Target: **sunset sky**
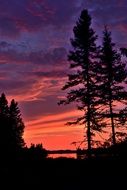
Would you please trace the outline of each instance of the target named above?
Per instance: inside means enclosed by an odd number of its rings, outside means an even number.
[[[114,42],[116,42],[118,47],[127,47],[127,0],[0,0],[0,93],[4,92],[9,100],[13,98],[18,101],[22,116],[26,126],[24,136],[27,146],[31,143],[42,143],[46,149],[73,149],[76,147],[70,144],[74,141],[78,141],[83,140],[83,127],[79,126],[70,127],[65,125],[66,122],[81,114],[82,113],[76,111],[74,105],[66,106],[58,106],[57,103],[65,93],[61,89],[67,78],[67,76],[69,65],[67,61],[67,54],[69,49],[71,49],[70,43],[70,39],[73,35],[72,31],[76,21],[80,15],[81,10],[88,8],[89,12],[93,19],[93,26],[100,38],[101,39],[103,27],[107,24],[112,32]]]

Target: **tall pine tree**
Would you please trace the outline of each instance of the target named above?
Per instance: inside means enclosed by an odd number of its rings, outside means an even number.
[[[123,134],[120,131],[116,133],[116,127],[121,127],[126,125],[126,119],[127,115],[126,106],[127,96],[127,92],[125,88],[125,82],[127,78],[126,64],[124,62],[120,53],[116,50],[115,45],[112,41],[111,34],[112,33],[108,31],[106,27],[105,28],[103,35],[103,43],[101,51],[101,57],[100,55],[101,60],[100,65],[101,69],[100,70],[100,91],[100,97],[102,97],[102,102],[104,111],[102,114],[107,120],[106,119],[107,125],[111,126],[112,132],[112,144],[116,145],[116,138],[117,134]]]
[[[75,101],[79,110],[83,111],[83,116],[78,118],[77,119],[76,121],[72,122],[68,122],[68,124],[84,124],[86,129],[86,137],[88,145],[88,153],[92,152],[91,151],[92,141],[92,134],[93,136],[95,131],[101,131],[101,128],[106,124],[102,121],[101,114],[98,113],[99,106],[99,102],[97,82],[96,78],[97,72],[97,64],[96,64],[98,60],[98,49],[96,45],[97,36],[94,31],[91,27],[91,18],[87,10],[83,10],[80,17],[73,30],[74,34],[74,38],[72,39],[71,40],[71,44],[73,48],[73,50],[69,52],[68,59],[70,63],[70,68],[72,71],[72,73],[68,75],[68,81],[63,88],[63,90],[70,89],[65,100],[61,100],[59,104],[68,104]]]
[[[18,107],[18,103],[13,99],[11,102],[9,109],[9,123],[11,131],[11,139],[12,137],[11,142],[12,148],[18,149],[23,147],[25,145],[22,135],[23,137],[24,127],[25,127],[21,117],[21,115],[20,111]]]

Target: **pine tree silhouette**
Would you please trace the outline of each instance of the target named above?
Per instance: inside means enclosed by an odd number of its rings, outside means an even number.
[[[11,102],[9,109],[9,123],[11,131],[11,143],[12,147],[15,147],[13,148],[18,149],[24,147],[25,143],[22,136],[23,136],[24,128],[25,128],[24,124],[22,120],[20,111],[18,107],[18,103],[13,99]]]
[[[8,135],[10,134],[8,128],[9,130],[9,111],[8,102],[4,93],[3,92],[0,98],[0,147],[2,152],[5,152],[5,148],[7,151],[9,148],[9,144],[8,144],[10,136]]]
[[[88,144],[88,152],[90,157],[91,148],[92,144],[92,134],[93,136],[95,131],[101,131],[102,127],[106,126],[105,125],[105,124],[102,120],[101,114],[98,113],[99,103],[99,98],[97,80],[97,69],[98,53],[98,49],[96,45],[97,36],[94,31],[91,27],[91,18],[87,10],[83,10],[80,17],[73,30],[74,34],[74,38],[72,39],[71,40],[71,44],[73,48],[73,50],[69,52],[68,59],[70,63],[70,68],[72,71],[72,73],[68,75],[68,81],[62,89],[64,90],[68,89],[72,89],[68,92],[66,99],[59,102],[59,104],[68,104],[72,102],[76,102],[77,104],[77,108],[85,113],[82,115],[84,116],[77,118],[77,120],[73,122],[68,122],[68,124],[84,124],[86,129],[86,136]]]
[[[103,114],[104,114],[106,118],[110,119],[110,123],[108,120],[106,125],[110,125],[112,129],[112,142],[115,146],[116,142],[116,135],[118,135],[118,131],[116,134],[115,128],[118,127],[125,126],[126,123],[125,114],[127,114],[126,110],[126,106],[125,106],[127,98],[127,92],[125,88],[125,82],[127,78],[127,72],[125,66],[126,66],[124,62],[120,53],[119,54],[117,50],[115,50],[115,45],[112,41],[111,34],[108,30],[106,26],[103,35],[103,43],[101,51],[101,57],[100,55],[101,60],[100,65],[101,69],[100,70],[100,74],[101,78],[98,80],[102,81],[100,83],[100,96],[101,94],[103,104],[105,108]],[[121,105],[117,106],[118,102]],[[119,134],[122,135],[121,131]]]
[[[25,127],[21,118],[20,110],[19,110],[17,102],[16,103],[13,99],[11,102],[10,106],[8,106],[8,102],[4,93],[3,93],[0,98],[0,143],[1,153],[3,157],[10,155],[14,153],[20,149],[24,147],[25,144],[22,135],[23,137],[24,127]]]

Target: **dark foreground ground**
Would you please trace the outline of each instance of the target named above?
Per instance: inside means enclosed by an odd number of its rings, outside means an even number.
[[[85,160],[63,159],[47,159],[45,160],[26,160],[1,162],[0,173],[1,174],[0,179],[0,190],[9,189],[21,189],[26,190],[24,189],[47,190],[49,189],[54,190],[75,190],[102,189],[121,189],[119,190],[127,189],[127,159],[105,159]]]

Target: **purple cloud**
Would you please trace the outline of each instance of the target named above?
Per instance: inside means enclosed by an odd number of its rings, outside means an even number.
[[[39,30],[39,29],[43,30],[43,28],[47,27],[50,25],[57,27],[57,30],[60,27],[64,28],[66,24],[69,24],[73,15],[74,15],[77,8],[76,5],[76,1],[70,1],[72,0],[66,1],[61,0],[63,1],[54,0],[56,1],[46,0],[22,0],[18,1],[14,0],[1,0],[0,13],[0,35],[5,36],[13,38],[17,37],[22,32],[35,32]]]
[[[110,30],[112,31],[113,37],[115,41],[116,42],[120,45],[118,46],[126,46],[127,44],[127,42],[125,42],[125,38],[127,38],[127,18],[126,14],[127,8],[127,1],[125,0],[119,1],[121,0],[111,0],[113,1],[107,0],[106,1],[100,0],[93,0],[89,1],[89,0],[84,1],[82,0],[81,3],[81,7],[83,7],[89,9],[89,11],[93,19],[93,24],[99,35],[102,36],[102,31],[104,27],[104,25],[108,25]]]

